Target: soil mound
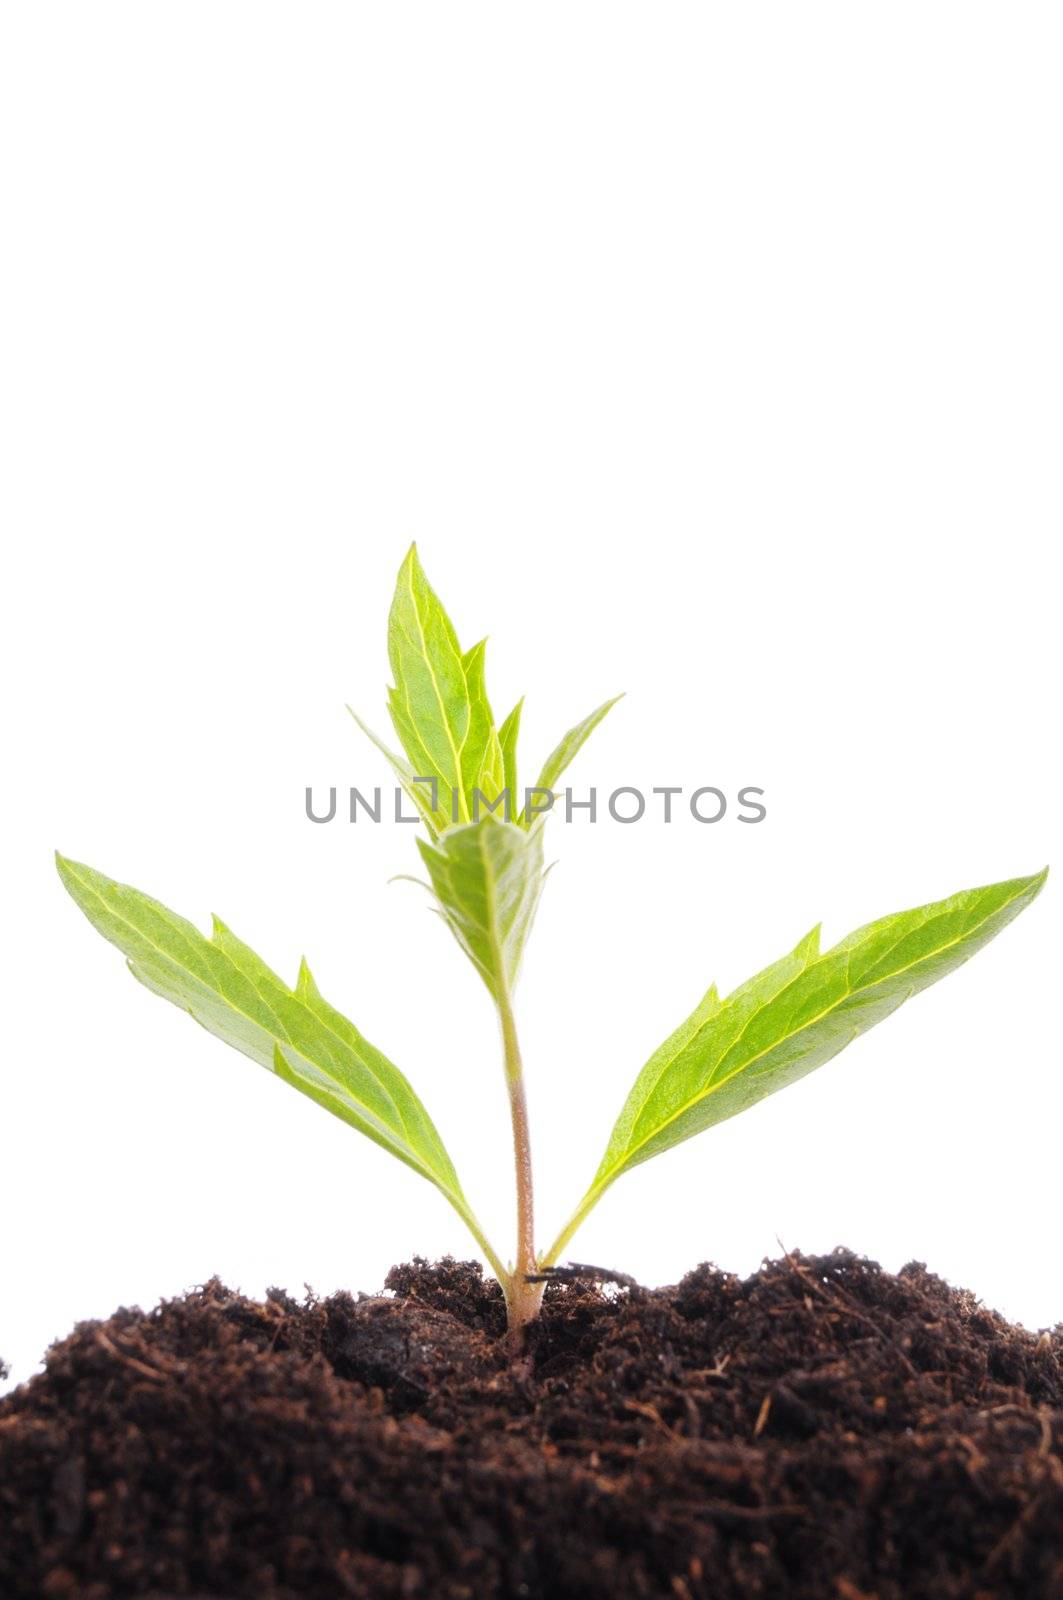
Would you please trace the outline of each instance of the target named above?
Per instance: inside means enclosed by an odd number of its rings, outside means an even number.
[[[297,1301],[277,1290],[257,1304],[213,1282],[148,1314],[124,1308],[104,1323],[84,1323],[49,1352],[46,1371],[0,1402],[0,1594],[7,1600],[119,1600],[130,1595],[207,1600],[606,1600],[746,1600],[1059,1600],[1063,1593],[1063,1329],[1042,1337],[1014,1327],[915,1264],[895,1276],[841,1249],[826,1257],[786,1256],[744,1281],[702,1265],[676,1286],[653,1292],[580,1281],[550,1286],[522,1368],[506,1362],[500,1292],[472,1263],[407,1264],[388,1275],[389,1296]]]

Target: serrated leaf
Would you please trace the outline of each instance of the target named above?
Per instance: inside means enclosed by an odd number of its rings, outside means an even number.
[[[389,692],[389,709],[399,738],[416,777],[434,779],[439,785],[436,808],[453,823],[467,822],[472,818],[471,799],[473,788],[479,786],[493,799],[502,785],[502,757],[484,685],[484,643],[463,655],[450,620],[424,573],[413,545],[399,571],[389,622],[387,646],[395,685]]]
[[[452,1163],[426,1110],[404,1075],[320,994],[304,961],[295,990],[289,988],[257,955],[216,918],[211,938],[158,902],[85,866],[56,856],[62,882],[91,923],[126,955],[131,973],[148,988],[187,1012],[210,1032],[276,1074],[385,1149],[437,1187],[460,1214],[485,1250],[489,1250],[461,1189]]]
[[[605,702],[567,732],[543,765],[537,784],[538,788],[553,791],[557,781],[593,732],[612,708],[624,695],[618,695]]]
[[[521,958],[538,903],[543,879],[541,829],[531,833],[488,814],[476,823],[448,830],[434,845],[417,839],[442,913],[457,940],[498,1002],[503,1003],[515,985]]]
[[[962,892],[942,901],[887,917],[863,927],[821,955],[817,927],[793,951],[720,1001],[713,988],[695,1011],[651,1057],[637,1079],[620,1114],[591,1187],[548,1260],[553,1260],[599,1197],[624,1172],[745,1109],[813,1071],[913,995],[965,962],[1029,904],[1043,885],[1046,873]]]

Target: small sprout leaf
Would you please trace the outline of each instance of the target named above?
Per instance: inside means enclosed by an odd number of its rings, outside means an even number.
[[[430,784],[415,782],[416,775],[412,766],[403,758],[391,750],[358,715],[349,705],[348,711],[358,726],[389,762],[403,790],[419,812],[433,838],[450,824],[449,814],[443,805],[432,806],[433,793]]]
[[[484,684],[484,642],[462,654],[453,625],[423,571],[413,545],[399,571],[388,627],[389,658],[395,682],[389,693],[389,710],[415,777],[435,780],[438,786],[437,808],[447,823],[463,823],[472,820],[471,795],[477,785],[494,800],[502,786],[502,756]]]
[[[501,1002],[515,986],[523,949],[535,915],[543,881],[542,831],[529,832],[488,814],[475,823],[449,830],[434,844],[417,839],[443,915],[459,944],[477,969],[495,1000]]]
[[[605,702],[567,732],[543,765],[536,787],[553,791],[558,780],[590,736],[612,708],[623,697],[622,693]]]
[[[511,806],[515,812],[518,807],[518,780],[517,747],[522,711],[524,702],[522,698],[512,709],[499,730],[499,742],[502,756],[504,785],[510,797]]]
[[[496,731],[485,683],[486,638],[470,649],[462,658],[471,710],[470,723],[470,736],[462,753],[462,781],[467,799],[470,817],[474,817],[471,795],[477,789],[491,801],[496,799],[504,785],[504,759],[499,735]]]

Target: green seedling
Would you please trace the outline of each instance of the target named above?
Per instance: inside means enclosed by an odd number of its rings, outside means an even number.
[[[555,1267],[580,1224],[616,1180],[637,1166],[807,1075],[918,992],[966,961],[1037,896],[1047,873],[984,886],[868,924],[824,952],[815,928],[792,951],[722,999],[714,987],[650,1058],[632,1086],[590,1185],[548,1249],[536,1251],[529,1123],[512,997],[543,884],[544,799],[615,701],[607,701],[564,736],[519,805],[517,751],[521,703],[497,727],[485,689],[483,643],[464,651],[412,548],[400,570],[389,622],[390,713],[404,756],[377,742],[420,815],[426,835],[417,841],[438,911],[482,979],[498,1013],[515,1157],[517,1234],[514,1262],[507,1265],[493,1247],[469,1205],[436,1127],[405,1075],[320,994],[305,960],[291,988],[217,919],[210,937],[154,900],[83,865],[57,857],[62,882],[96,928],[123,951],[134,976],[220,1037],[383,1147],[435,1186],[462,1218],[502,1286],[514,1343],[539,1311],[543,1272]]]

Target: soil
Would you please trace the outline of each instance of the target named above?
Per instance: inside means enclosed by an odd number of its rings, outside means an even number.
[[[295,1300],[277,1290],[258,1304],[213,1282],[150,1313],[122,1309],[105,1323],[84,1323],[48,1353],[46,1370],[0,1403],[0,1595],[5,1600],[110,1600],[132,1595],[205,1600],[435,1600],[785,1597],[794,1600],[1059,1600],[1063,1593],[1063,1329],[1039,1336],[1013,1326],[915,1264],[895,1276],[845,1251],[821,1258],[786,1256],[744,1281],[703,1265],[674,1287],[652,1292],[582,1279],[550,1287],[523,1366],[506,1360],[500,1291],[472,1263],[414,1263],[391,1271],[387,1296]]]

